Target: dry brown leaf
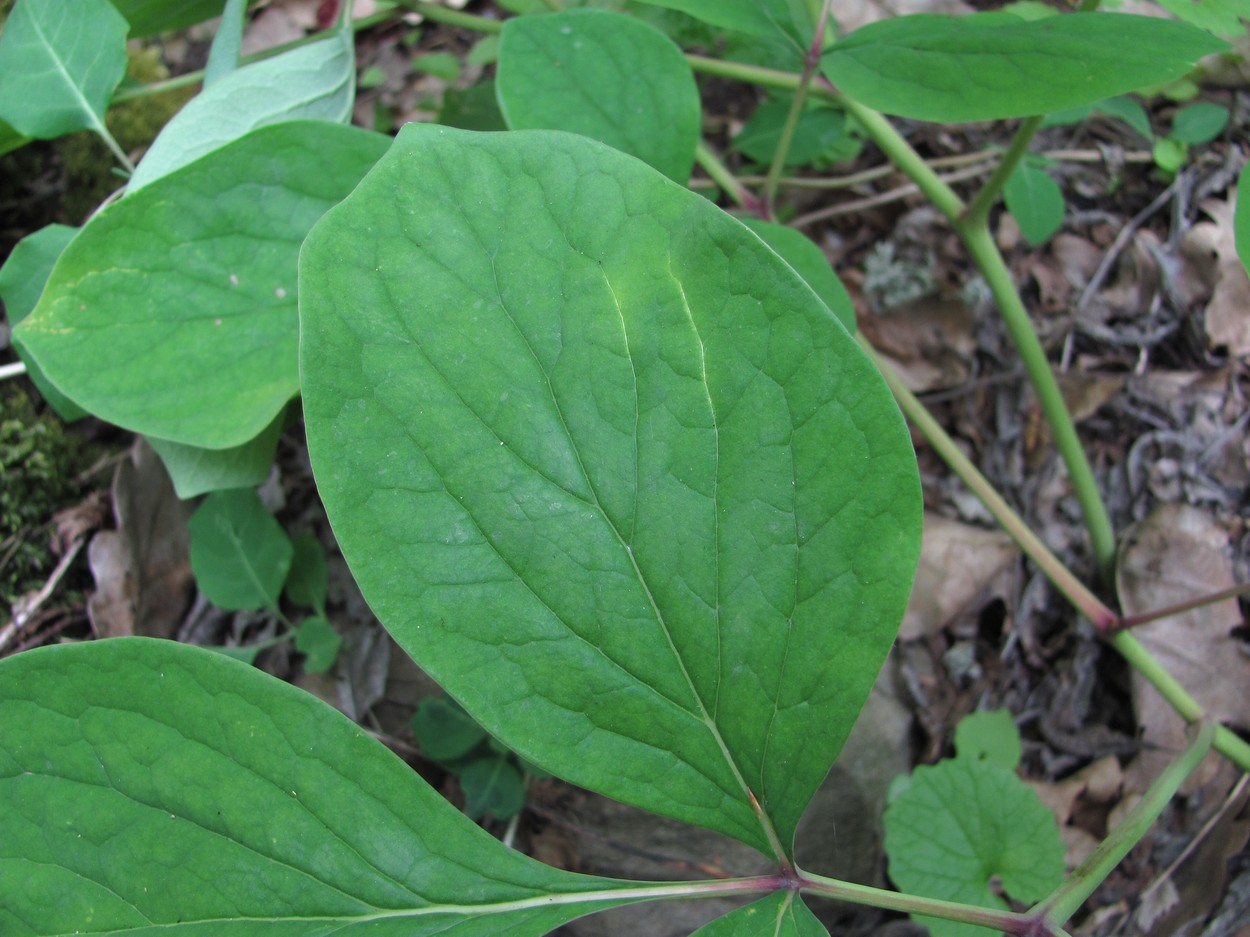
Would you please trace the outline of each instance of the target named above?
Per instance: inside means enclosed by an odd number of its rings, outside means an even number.
[[[1200,299],[1209,295],[1205,317],[1206,330],[1209,344],[1213,347],[1225,346],[1233,356],[1250,355],[1250,278],[1236,252],[1233,220],[1236,197],[1235,192],[1230,192],[1227,201],[1212,200],[1204,201],[1201,206],[1210,218],[1211,222],[1201,222],[1190,228],[1181,244],[1181,255],[1184,261],[1178,283],[1184,295]]]
[[[1004,579],[1012,574],[1020,550],[1008,535],[1000,531],[983,529],[948,519],[935,514],[925,513],[923,543],[915,585],[899,633],[900,640],[912,640],[936,633],[962,612],[975,607],[989,595],[1004,592],[1007,584]]]
[[[1146,613],[1217,592],[1235,585],[1232,568],[1227,553],[1229,534],[1204,511],[1188,505],[1170,504],[1159,507],[1125,534],[1118,561],[1117,588],[1125,615]],[[1230,599],[1155,621],[1133,630],[1139,640],[1213,718],[1240,726],[1250,726],[1246,687],[1250,685],[1250,661],[1230,632],[1242,622],[1238,604]],[[1134,703],[1144,749],[1134,766],[1134,788],[1141,791],[1187,743],[1184,721],[1147,681],[1135,672],[1133,676]],[[1209,758],[1190,780],[1187,791],[1212,779],[1216,767],[1229,764],[1223,759]]]
[[[117,530],[97,533],[88,547],[88,560],[98,588],[88,601],[88,614],[98,635],[102,637],[141,635],[168,638],[174,637],[191,594],[193,583],[189,559],[188,506],[179,500],[159,458],[142,439],[137,440],[128,459],[119,464],[113,481],[113,507]]]
[[[928,297],[898,308],[889,315],[861,314],[858,321],[860,330],[874,347],[891,362],[907,387],[917,393],[959,386],[968,379],[970,372],[969,362],[975,353],[976,343],[973,333],[975,323],[972,311],[962,302]]]

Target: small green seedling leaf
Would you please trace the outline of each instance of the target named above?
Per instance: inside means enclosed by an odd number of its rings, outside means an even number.
[[[1178,110],[1173,120],[1170,136],[1176,140],[1189,145],[1199,145],[1207,143],[1219,136],[1227,126],[1230,116],[1228,108],[1211,102],[1199,102],[1184,106]]]
[[[423,753],[434,761],[447,762],[464,757],[488,737],[487,732],[451,699],[440,697],[428,697],[420,703],[411,723],[414,735]]]
[[[823,73],[843,92],[860,103],[892,115],[942,122],[976,121],[1039,115],[1085,104],[1184,76],[1202,56],[1226,49],[1228,44],[1184,23],[1128,14],[1076,13],[1027,22],[1009,13],[993,12],[959,16],[920,14],[892,18],[865,25],[838,42],[824,58]]]
[[[1234,213],[1234,242],[1238,256],[1248,273],[1250,273],[1250,169],[1243,166],[1237,185],[1237,197]]]
[[[499,820],[508,820],[521,811],[525,802],[525,782],[521,773],[508,757],[498,755],[474,759],[458,771],[457,778],[466,797],[465,814],[477,820],[488,815]]]
[[[1128,97],[1120,96],[1100,101],[1093,107],[1098,112],[1121,120],[1145,139],[1154,140],[1154,135],[1147,112],[1138,100]]]
[[[192,100],[164,127],[145,155],[127,186],[128,198],[160,178],[266,125],[303,120],[348,123],[355,97],[355,62],[353,33],[341,29],[331,37],[228,72]]]
[[[806,165],[825,157],[831,149],[846,137],[846,122],[844,112],[827,107],[806,107],[798,119],[785,163],[790,166]],[[771,163],[789,116],[792,101],[782,98],[773,98],[759,105],[752,114],[750,119],[733,141],[733,147],[754,161],[765,164]]]
[[[293,549],[289,538],[250,488],[212,493],[204,501],[189,520],[191,565],[198,587],[211,602],[225,610],[274,609],[292,561]]]
[[[140,38],[187,27],[221,15],[225,0],[110,0],[130,24],[130,38]]]
[[[1188,159],[1189,151],[1187,144],[1173,137],[1167,137],[1156,141],[1152,148],[1152,157],[1156,165],[1165,177],[1172,178]]]
[[[631,17],[609,11],[590,9],[506,20],[502,33],[496,86],[501,109],[511,129],[558,129],[582,134],[636,156],[683,185],[689,179],[701,127],[701,106],[693,75],[679,48],[656,29]]]
[[[7,937],[41,937],[85,931],[142,937],[319,937],[356,931],[378,937],[538,937],[587,912],[627,902],[612,895],[630,885],[551,869],[496,841],[429,788],[411,769],[338,712],[305,692],[217,653],[172,642],[132,638],[44,648],[0,660],[0,838],[5,854],[0,882],[0,932]]]
[[[1246,27],[1242,20],[1250,20],[1250,4],[1245,0],[1157,0],[1159,5],[1181,19],[1197,27],[1222,36],[1233,37],[1244,33]]]
[[[314,609],[321,616],[325,617],[325,606],[328,590],[328,571],[325,551],[320,542],[313,534],[304,531],[293,539],[293,558],[285,584],[286,597],[295,604]]]
[[[969,729],[957,728],[957,742],[963,733],[958,757],[914,770],[910,785],[896,792],[884,813],[885,841],[891,879],[901,890],[918,895],[1005,910],[1007,903],[990,886],[996,880],[1009,897],[1026,904],[1041,900],[1062,882],[1064,871],[1064,848],[1054,816],[1041,802],[1036,793],[1003,764],[1015,757],[1019,742],[1010,715],[978,714]],[[935,937],[983,937],[986,932],[977,926],[946,920],[919,918]],[[1014,745],[1006,738],[1014,735]]]
[[[389,144],[387,137],[333,124],[304,122],[263,128],[104,209],[86,225],[61,256],[36,308],[14,333],[54,384],[92,413],[135,432],[188,445],[218,449],[243,445],[264,432],[297,392],[296,260],[305,235],[322,213],[348,193]]]
[[[206,89],[236,68],[240,57],[248,0],[226,0],[226,5],[212,43],[204,73],[203,85]]]
[[[846,329],[853,334],[856,328],[856,314],[852,299],[820,248],[800,232],[787,226],[751,218],[742,218],[742,222],[784,259],[812,288]]]
[[[15,326],[25,319],[35,307],[56,262],[79,229],[53,223],[23,238],[13,249],[0,271],[0,294],[10,326]],[[51,383],[20,340],[15,337],[13,344],[20,358],[25,362],[29,376],[43,397],[67,423],[82,418],[88,414]]]
[[[236,488],[256,487],[265,481],[273,465],[278,442],[286,414],[280,413],[257,437],[241,445],[222,449],[207,449],[147,436],[149,443],[160,457],[170,477],[179,498],[186,500],[208,492]]]
[[[778,891],[710,922],[695,932],[690,937],[828,937],[829,933],[798,896],[792,891]]]
[[[0,41],[0,117],[25,136],[46,140],[87,128],[107,137],[104,118],[110,100],[125,72],[127,23],[108,0],[20,0],[8,15]]]
[[[1011,713],[1005,710],[970,713],[956,727],[954,742],[958,757],[985,761],[1013,772],[1021,760],[1022,750],[1021,740]]]
[[[329,620],[319,615],[314,615],[303,620],[296,631],[295,643],[297,650],[306,655],[304,666],[307,671],[315,673],[325,672],[332,667],[342,644],[342,638]]]
[[[919,537],[918,479],[910,438],[880,374],[809,286],[759,238],[715,206],[634,158],[581,136],[549,131],[479,134],[412,122],[371,174],[311,232],[300,257],[302,386],[311,461],[336,537],[369,603],[397,641],[495,737],[543,769],[622,800],[716,829],[772,853],[768,822],[788,849],[799,817],[851,728],[892,641],[914,571]]]
[[[811,20],[803,0],[642,0],[644,2],[682,12],[711,25],[769,39],[784,38],[801,47],[807,46],[812,32]]]
[[[1019,225],[1021,232],[1030,245],[1038,246],[1046,242],[1061,227],[1065,215],[1066,205],[1061,188],[1048,173],[1027,163],[1022,162],[1009,177],[1003,191],[1005,204]]]

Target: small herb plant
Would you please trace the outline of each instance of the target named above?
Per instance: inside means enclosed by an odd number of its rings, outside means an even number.
[[[214,490],[192,522],[202,589],[226,606],[276,608],[281,594],[315,611],[299,628],[300,648],[324,661],[324,582],[246,490],[263,476],[288,405],[299,394],[316,482],[343,552],[380,621],[478,724],[527,763],[612,797],[737,838],[776,860],[775,872],[743,879],[651,884],[570,874],[542,865],[492,839],[348,720],[303,692],[220,654],[139,638],[39,649],[0,662],[0,932],[7,934],[539,935],[597,909],[649,900],[740,894],[755,901],[699,930],[701,937],[824,934],[803,896],[834,897],[1017,934],[1057,934],[1211,746],[1250,769],[1250,748],[1203,713],[1122,628],[1124,623],[1043,548],[854,332],[854,309],[814,245],[776,223],[777,183],[802,129],[824,158],[835,123],[876,144],[948,217],[988,282],[1031,376],[1086,513],[1095,557],[1109,583],[1116,542],[1068,414],[987,225],[1003,185],[1033,187],[1027,146],[1043,115],[1177,79],[1225,43],[1199,28],[1154,18],[1086,12],[1030,20],[1008,13],[897,17],[835,38],[827,0],[653,0],[754,51],[751,63],[689,54],[641,17],[537,2],[501,23],[414,0],[401,6],[499,37],[497,95],[506,134],[411,123],[394,138],[348,126],[356,78],[349,10],[327,35],[255,63],[238,59],[244,3],[229,0],[199,93],[134,167],[102,120],[119,91],[127,32],[173,26],[142,4],[86,0],[17,0],[0,41],[0,110],[11,144],[89,128],[108,141],[129,181],[82,229],[39,232],[5,277],[41,287],[10,307],[18,350],[50,397],[150,437],[185,494]],[[1060,884],[1053,860],[1033,878],[987,866],[1028,909],[1011,911],[973,880],[945,893],[920,842],[899,839],[909,810],[939,816],[925,796],[945,777],[943,809],[960,810],[972,784],[1017,791],[1010,765],[968,754],[917,774],[890,806],[891,867],[909,895],[833,880],[794,864],[795,826],[850,730],[896,633],[919,551],[920,495],[915,457],[899,405],[1076,606],[1196,725],[1194,741],[1086,864]],[[904,142],[884,114],[944,122],[1024,118],[990,180],[966,203]],[[701,143],[697,72],[753,83],[779,95],[785,118],[739,146],[769,166],[759,190],[749,190]],[[753,219],[749,227],[685,187],[695,162]],[[223,4],[170,4],[193,19]],[[968,841],[974,858],[1005,843]]]

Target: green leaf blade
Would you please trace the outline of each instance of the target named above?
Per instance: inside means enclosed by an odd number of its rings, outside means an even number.
[[[263,128],[103,210],[82,230],[61,256],[37,307],[14,333],[55,385],[93,414],[136,432],[192,446],[219,450],[245,444],[266,430],[297,391],[296,259],[305,234],[325,210],[345,196],[388,145],[387,137],[352,128],[308,121]]]
[[[250,488],[215,492],[203,501],[189,520],[191,539],[190,559],[197,585],[214,604],[225,610],[277,609],[277,601],[291,565],[294,549],[287,535]]]
[[[48,139],[85,129],[103,130],[103,119],[112,95],[125,72],[127,23],[107,0],[21,0],[9,14],[0,44],[0,117],[25,136]]]
[[[336,536],[374,610],[401,644],[497,738],[539,767],[622,799],[727,833],[771,852],[751,801],[757,798],[785,842],[858,713],[895,630],[915,562],[919,518],[914,458],[898,413],[873,368],[815,295],[779,257],[717,208],[630,158],[579,136],[537,131],[490,136],[410,124],[386,160],[311,234],[301,260],[301,353],[310,453]]]
[[[795,44],[804,45],[811,32],[810,18],[800,1],[788,0],[642,0],[644,2],[685,13],[711,25],[768,39],[784,38]]]
[[[1127,14],[1079,13],[1026,21],[1006,13],[979,13],[961,17],[919,14],[870,23],[839,41],[823,60],[823,72],[845,95],[886,114],[940,122],[978,121],[1039,115],[1090,103],[1184,76],[1202,56],[1228,48],[1226,43],[1183,23]]]
[[[163,641],[125,639],[36,650],[0,662],[0,698],[9,717],[0,726],[0,928],[15,937],[76,933],[249,937],[284,937],[364,932],[391,937],[449,934],[478,937],[504,932],[536,937],[591,909],[624,903],[610,896],[615,883],[552,870],[498,843],[463,817],[397,759],[338,713],[307,694],[216,653]],[[548,906],[542,896],[601,891],[598,901]]]
[[[1019,225],[1021,232],[1030,245],[1039,246],[1047,241],[1062,225],[1065,215],[1066,205],[1061,188],[1047,172],[1022,162],[1008,179],[1004,187],[1003,193],[1006,206]]]
[[[224,74],[189,103],[165,126],[145,155],[126,187],[129,196],[156,180],[257,129],[277,123],[307,120],[345,124],[350,120],[355,94],[354,36],[349,29],[330,37]]]
[[[683,185],[689,178],[701,129],[701,107],[692,72],[677,46],[654,28],[634,18],[603,10],[579,10],[566,13],[508,19],[503,26],[496,86],[501,107],[510,129],[554,129],[583,134],[634,155]]]
[[[693,933],[690,937],[828,937],[828,931],[794,892],[779,891],[710,922]]]

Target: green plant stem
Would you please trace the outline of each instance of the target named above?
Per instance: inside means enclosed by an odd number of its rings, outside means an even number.
[[[1025,119],[1016,132],[1009,147],[993,172],[967,206],[961,222],[969,227],[988,226],[989,212],[1009,178],[1025,155],[1043,119],[1040,115]]]
[[[703,141],[699,141],[696,146],[695,157],[696,161],[714,183],[726,192],[737,205],[753,212],[762,210],[759,201],[725,165]]]
[[[135,166],[101,120],[95,128],[96,132],[128,174],[134,174]]]
[[[503,21],[456,10],[425,0],[398,0],[400,6],[421,14],[431,21],[487,33],[498,33],[502,30]]]
[[[1053,434],[1056,446],[1068,470],[1070,482],[1083,512],[1098,572],[1103,582],[1109,584],[1113,582],[1116,547],[1115,535],[1092,469],[1083,449],[1072,418],[1052,369],[1005,263],[985,224],[969,226],[956,221],[956,225],[974,261],[982,272],[996,302],[1038,398],[1039,404]]]
[[[926,439],[941,458],[982,502],[1000,525],[1070,603],[1093,624],[1100,633],[1111,633],[1118,623],[1118,616],[1089,590],[1047,547],[990,483],[903,382],[890,364],[882,358],[861,333],[857,332],[856,339],[873,361],[889,386],[902,411]]]
[[[201,69],[164,80],[139,85],[123,86],[116,91],[112,99],[113,104],[155,95],[201,83],[204,77],[204,70]],[[277,45],[240,58],[236,67],[240,67],[270,58],[299,47],[331,37],[342,27],[336,26],[298,39]],[[396,16],[392,10],[353,20],[352,29],[357,32],[393,20]]]
[[[830,89],[835,99],[853,116],[891,162],[912,179],[928,199],[954,223],[965,210],[965,203],[937,173],[906,141],[883,115],[835,92]]]
[[[735,62],[725,61],[694,54],[687,54],[685,58],[695,72],[744,82],[782,90],[797,90],[801,79],[800,74]]]
[[[1209,723],[1202,723],[1189,746],[1162,773],[1139,801],[1060,888],[1033,909],[1029,914],[1058,927],[1074,915],[1099,885],[1148,831],[1186,778],[1194,771],[1210,749],[1215,735],[1215,727]]]
[[[797,127],[802,114],[808,92],[820,63],[826,27],[831,12],[832,0],[823,0],[816,18],[812,41],[804,56],[803,70],[766,177],[763,196],[764,216],[766,220],[774,220],[774,202],[779,180],[784,170]]]
[[[799,870],[800,890],[804,893],[851,903],[969,923],[1009,933],[1022,933],[1035,919],[1024,914],[899,893],[869,886],[845,882]]]

